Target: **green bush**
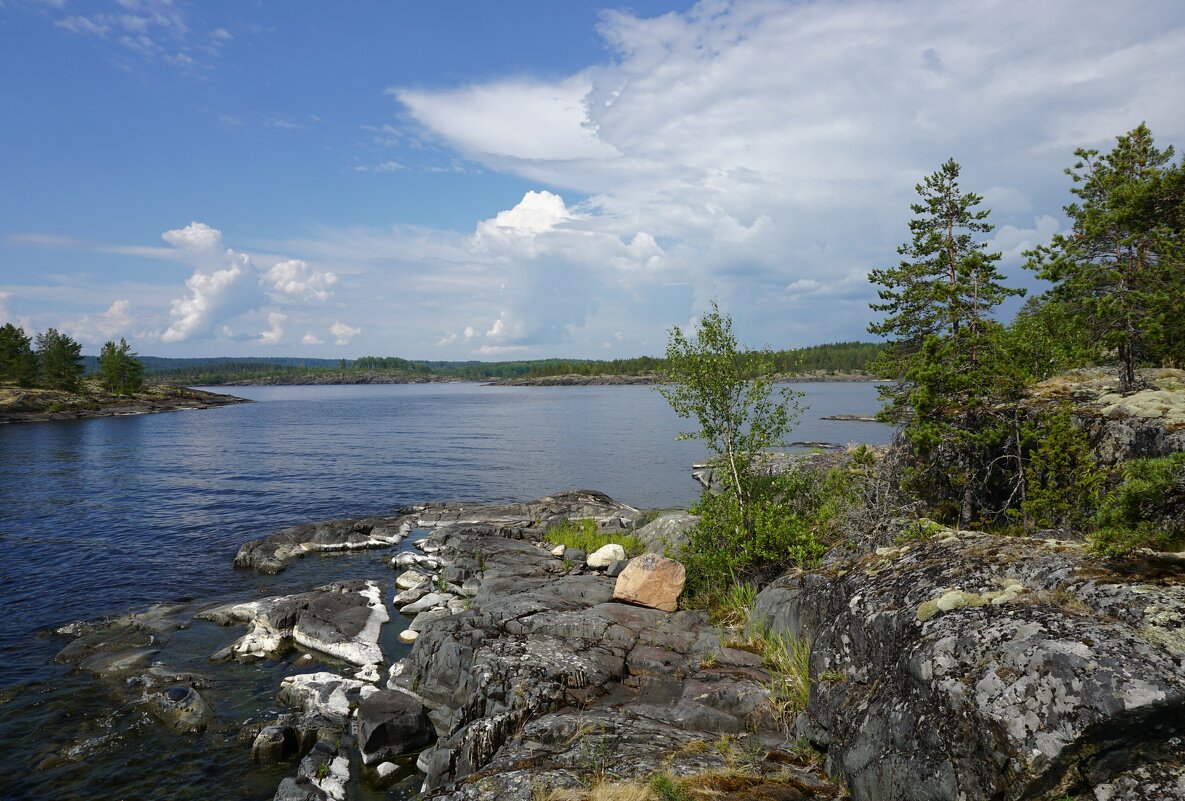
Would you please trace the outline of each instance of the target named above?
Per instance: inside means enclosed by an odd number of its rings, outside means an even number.
[[[1099,556],[1122,556],[1144,547],[1160,550],[1177,550],[1185,546],[1185,451],[1163,457],[1135,460],[1125,463],[1123,481],[1105,498],[1096,518],[1098,528],[1091,540],[1092,551]]]
[[[841,510],[852,498],[851,478],[844,469],[814,470],[800,468],[775,476],[753,478],[746,520],[736,496],[730,493],[705,493],[691,511],[700,516],[700,521],[689,533],[688,542],[680,556],[686,567],[689,596],[710,595],[714,589],[748,581],[762,582],[791,566],[808,567],[815,565],[836,537]]]
[[[1090,524],[1102,496],[1106,480],[1106,472],[1098,466],[1084,432],[1073,424],[1067,413],[1039,418],[1026,428],[1028,456],[1024,471],[1024,499],[1019,506],[1019,514],[1028,530],[1060,527],[1082,530]]]

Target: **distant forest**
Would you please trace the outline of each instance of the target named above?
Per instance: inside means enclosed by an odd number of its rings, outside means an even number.
[[[648,375],[660,372],[663,359],[651,357],[605,360],[552,359],[496,362],[472,361],[416,361],[395,357],[366,356],[351,360],[252,357],[184,358],[141,357],[147,380],[157,383],[209,386],[272,377],[294,378],[355,373],[475,381],[511,378],[538,378],[573,374],[591,376],[614,375]],[[877,343],[843,342],[769,352],[776,374],[797,375],[809,373],[864,373],[885,346]]]

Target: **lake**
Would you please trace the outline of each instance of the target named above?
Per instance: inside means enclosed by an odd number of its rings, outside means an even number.
[[[123,733],[87,757],[85,768],[64,766],[26,776],[24,766],[0,778],[0,797],[124,797],[157,790],[175,798],[206,773],[218,777],[232,763],[251,774],[244,744],[226,745],[171,768],[173,787],[126,755],[131,737],[138,745],[131,749],[149,761],[158,745],[153,724],[101,718],[102,700],[94,686],[51,660],[66,641],[43,632],[71,620],[97,618],[176,598],[245,597],[303,589],[361,571],[383,578],[374,553],[305,561],[277,577],[233,570],[232,559],[240,543],[295,524],[326,518],[384,514],[401,505],[436,500],[528,500],[566,488],[595,488],[639,508],[685,507],[699,494],[689,466],[707,454],[700,442],[675,440],[686,426],[651,387],[491,387],[474,384],[232,388],[255,403],[198,411],[0,427],[0,740],[16,748],[7,754],[36,762],[42,753],[82,735],[60,729],[64,718],[86,718],[91,725]],[[871,415],[878,406],[875,384],[856,382],[789,385],[805,393],[806,410],[792,440],[885,443],[892,432],[880,424],[820,419],[835,414]],[[257,665],[236,675],[242,709],[259,711],[273,701],[280,665]],[[269,798],[279,778],[258,769],[228,796]],[[197,633],[202,653],[172,656],[196,663],[241,632],[215,628]]]

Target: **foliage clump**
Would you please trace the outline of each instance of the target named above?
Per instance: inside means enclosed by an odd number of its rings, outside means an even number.
[[[1097,530],[1090,541],[1095,554],[1106,556],[1121,556],[1143,547],[1161,550],[1177,550],[1185,548],[1185,452],[1177,452],[1164,457],[1132,460],[1125,464],[1121,483],[1106,497],[1098,511],[1096,520]]]
[[[125,339],[121,338],[117,346],[112,340],[104,344],[98,359],[98,376],[100,381],[107,390],[116,394],[125,395],[132,394],[140,390],[143,384],[143,367]]]

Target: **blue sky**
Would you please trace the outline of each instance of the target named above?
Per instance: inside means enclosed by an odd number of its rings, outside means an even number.
[[[415,358],[611,357],[661,353],[671,324],[687,325],[717,299],[747,344],[785,347],[867,337],[868,269],[895,262],[915,184],[951,155],[963,164],[963,187],[984,195],[998,228],[993,241],[1016,283],[1035,286],[1019,267],[1021,251],[1062,228],[1073,149],[1109,146],[1115,136],[1146,120],[1161,144],[1185,145],[1185,6],[1177,2],[850,2],[633,2],[627,6],[579,2],[193,2],[154,0],[0,0],[0,317],[36,331],[53,325],[82,340],[88,352],[120,335],[151,355],[398,355]]]

